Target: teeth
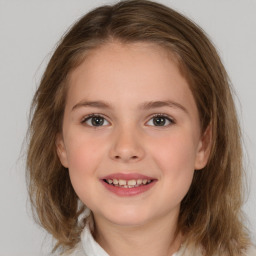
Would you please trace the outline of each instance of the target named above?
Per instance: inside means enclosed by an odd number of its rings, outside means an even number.
[[[128,183],[129,186],[133,186],[136,185],[136,180],[129,180]],[[119,184],[121,185],[120,182]]]
[[[119,180],[119,185],[122,186],[127,184],[126,181],[127,180]],[[128,183],[128,185],[129,185],[129,184]]]
[[[137,182],[138,185],[142,184],[142,179],[138,179]]]
[[[134,180],[136,179],[125,181],[127,180],[117,179],[106,179],[108,180],[104,180],[109,184],[111,184],[115,186],[118,186],[126,188],[130,188],[137,187],[141,185],[145,185],[151,183],[152,181],[153,180],[143,179]]]
[[[117,179],[113,179],[113,184],[115,185],[119,184],[119,181]]]

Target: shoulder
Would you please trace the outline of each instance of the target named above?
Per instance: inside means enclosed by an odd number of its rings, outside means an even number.
[[[61,254],[61,256],[89,256],[86,254],[85,253],[83,249],[82,243],[80,242],[75,246],[76,247],[72,249],[65,252],[66,253]]]
[[[194,245],[185,243],[185,244],[182,245],[179,251],[172,255],[175,256],[192,256],[190,255],[197,256],[203,256],[202,249],[200,246],[198,247]]]
[[[186,245],[186,246],[181,247],[181,249],[176,253],[172,256],[192,256],[190,255],[197,256],[204,256],[203,249],[200,247],[198,247],[190,245]],[[243,254],[243,256],[256,256],[256,247],[252,246],[250,246]]]
[[[245,256],[256,256],[256,247],[252,246],[246,251]]]
[[[104,250],[94,239],[91,232],[89,225],[86,225],[84,229],[81,233],[81,239],[79,243],[72,249],[70,250],[65,252],[62,256],[109,256]]]

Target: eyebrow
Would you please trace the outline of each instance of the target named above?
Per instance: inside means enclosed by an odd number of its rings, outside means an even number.
[[[72,107],[72,111],[78,108],[83,107],[92,107],[105,109],[109,109],[111,108],[110,104],[107,103],[103,101],[88,101],[84,100],[86,101],[82,101],[76,104]]]
[[[168,100],[164,101],[152,101],[143,103],[140,107],[142,109],[148,110],[148,109],[164,107],[168,107],[177,108],[187,113],[188,113],[188,110],[182,105],[176,102]]]
[[[139,106],[139,109],[144,110],[148,110],[156,108],[166,107],[177,108],[187,113],[188,113],[188,110],[182,105],[176,102],[168,100],[164,101],[151,101],[143,103]],[[93,107],[103,109],[112,109],[113,107],[108,103],[104,101],[89,101],[85,100],[78,103],[73,106],[72,111],[78,108],[83,107]]]

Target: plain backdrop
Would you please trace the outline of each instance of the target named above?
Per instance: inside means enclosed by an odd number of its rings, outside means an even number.
[[[35,224],[32,218],[28,201],[25,178],[25,160],[24,152],[26,148],[22,147],[27,128],[30,103],[43,71],[57,42],[66,29],[85,13],[97,6],[107,3],[114,3],[114,1],[89,0],[0,0],[0,84],[1,88],[0,99],[0,153],[1,157],[0,166],[0,256],[37,256],[46,255],[51,246],[51,240],[41,228]],[[244,136],[245,152],[246,157],[245,163],[249,188],[248,199],[245,204],[244,210],[248,216],[250,229],[255,238],[256,231],[256,110],[256,0],[163,0],[158,2],[163,3],[183,13],[200,25],[207,33],[216,46],[233,83],[238,97],[236,101],[238,111]]]

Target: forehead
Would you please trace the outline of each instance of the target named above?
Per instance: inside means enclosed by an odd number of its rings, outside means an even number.
[[[177,60],[172,54],[163,47],[156,44],[143,42],[126,44],[115,42],[111,42],[89,52],[80,66],[79,66],[70,74],[69,85],[68,102],[77,100],[83,97],[90,98],[94,100],[101,100],[132,101],[135,103],[144,100],[144,101],[161,100],[166,97],[175,97],[179,99],[186,97],[193,99],[186,79],[180,71]]]
[[[157,44],[145,42],[131,43],[125,43],[113,42],[111,43],[107,43],[99,47],[88,52],[80,65],[72,71],[69,77],[70,84],[74,84],[78,82],[83,78],[87,78],[87,83],[91,82],[90,79],[93,79],[95,82],[104,75],[105,79],[110,78],[118,78],[118,76],[121,72],[132,73],[138,77],[142,78],[143,73],[139,72],[146,71],[144,72],[153,71],[153,73],[149,73],[144,79],[151,75],[163,77],[163,74],[166,69],[164,67],[167,62],[178,72],[180,71],[177,59],[172,52]],[[130,80],[128,76],[126,80]],[[127,81],[123,81],[124,84]]]

